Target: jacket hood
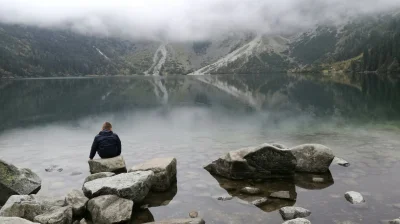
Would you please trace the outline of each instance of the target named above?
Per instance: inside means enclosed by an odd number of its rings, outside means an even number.
[[[106,136],[111,135],[114,133],[110,130],[103,130],[99,132],[99,135]]]

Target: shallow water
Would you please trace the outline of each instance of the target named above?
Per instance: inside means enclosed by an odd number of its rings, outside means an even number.
[[[105,120],[111,121],[123,144],[123,154],[128,167],[154,157],[175,156],[178,161],[177,193],[170,202],[163,206],[151,207],[149,215],[156,220],[187,217],[190,211],[195,210],[209,223],[283,223],[277,209],[294,202],[281,201],[259,208],[248,204],[245,196],[225,189],[227,185],[242,185],[211,176],[203,167],[228,151],[267,142],[277,142],[290,146],[306,143],[320,143],[332,148],[336,155],[349,161],[352,165],[347,168],[332,164],[331,171],[333,181],[325,186],[310,187],[306,177],[299,176],[292,182],[275,181],[255,184],[266,190],[289,189],[297,193],[296,205],[312,210],[309,220],[313,223],[338,223],[349,221],[356,223],[378,223],[382,220],[398,218],[400,210],[392,205],[400,203],[399,176],[397,171],[400,167],[400,132],[398,128],[398,101],[400,94],[397,82],[390,82],[376,89],[362,82],[329,82],[301,77],[274,76],[267,78],[252,76],[212,77],[200,79],[187,77],[162,80],[168,91],[167,104],[164,96],[157,96],[151,78],[117,78],[18,80],[7,81],[0,86],[1,120],[4,125],[0,130],[0,158],[18,166],[30,168],[42,177],[43,185],[39,194],[61,196],[73,188],[81,188],[84,179],[89,174],[87,160],[93,138]],[[367,202],[365,206],[352,206],[344,198],[344,193],[351,190],[363,193]],[[45,172],[52,165],[58,165],[63,171]],[[221,201],[217,197],[234,195],[233,200]]]

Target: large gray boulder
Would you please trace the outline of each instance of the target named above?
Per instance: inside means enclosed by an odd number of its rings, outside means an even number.
[[[108,177],[115,176],[115,173],[111,172],[102,172],[98,173],[92,174],[85,178],[84,183],[97,179]]]
[[[78,190],[74,189],[68,193],[65,199],[65,203],[70,206],[72,207],[73,215],[73,217],[83,217],[85,212],[88,199],[83,193],[81,190]]]
[[[93,174],[103,172],[123,173],[127,171],[125,162],[122,156],[106,159],[98,159],[90,160],[88,161],[91,174]]]
[[[18,217],[33,221],[36,216],[44,213],[56,207],[61,207],[65,205],[65,201],[62,199],[58,199],[46,197],[35,195],[12,195],[7,201],[5,205],[1,208],[0,212],[0,216],[9,217]]]
[[[308,220],[303,218],[296,218],[298,219],[289,220],[284,222],[283,224],[310,224],[312,223]]]
[[[335,157],[331,149],[323,145],[317,144],[304,144],[291,148],[290,151],[297,159],[296,171],[301,172],[323,173],[328,171],[330,165]]]
[[[199,218],[192,218],[188,219],[176,219],[166,220],[153,222],[147,223],[150,224],[205,224],[205,221],[203,219]]]
[[[177,160],[172,157],[167,158],[155,158],[151,160],[141,164],[135,166],[130,169],[129,172],[144,171],[153,171],[154,173],[153,183],[152,190],[156,192],[162,192],[166,191],[170,188],[172,184],[176,182],[177,166]]]
[[[139,171],[135,172],[120,174],[115,176],[93,180],[88,182],[83,185],[83,191],[86,197],[91,198],[103,195],[116,195],[120,197],[132,200],[136,203],[141,202],[147,195],[152,187],[152,183],[154,175],[153,171]]]
[[[262,144],[261,146],[245,148],[230,152],[224,156],[213,162],[204,168],[212,174],[219,175],[231,179],[260,179],[279,178],[287,176],[293,176],[296,166],[296,159],[290,150],[280,149],[269,144]]]
[[[100,196],[90,200],[88,203],[88,210],[91,215],[93,223],[98,224],[107,224],[120,223],[125,222],[130,220],[132,213],[133,205],[134,203],[130,200],[120,198],[114,195],[103,195],[105,196]]]
[[[0,217],[0,223],[3,224],[40,224],[36,222],[34,222],[28,221],[28,220],[17,217]]]
[[[13,165],[6,162],[0,159],[0,204],[4,204],[8,199],[12,195],[22,195],[35,194],[40,190],[41,186],[41,179],[33,172],[29,169],[19,169]]]
[[[299,218],[303,218],[307,217],[311,215],[311,211],[308,210],[300,207],[284,207],[279,210],[279,211],[281,215],[284,220],[289,220]]]
[[[38,222],[42,224],[71,224],[73,220],[72,217],[72,209],[69,205],[64,207],[56,207],[42,214],[35,217],[33,221]]]

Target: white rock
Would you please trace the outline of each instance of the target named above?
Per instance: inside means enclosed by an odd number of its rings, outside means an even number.
[[[102,195],[115,195],[124,198],[132,200],[136,203],[142,201],[147,195],[152,185],[152,179],[154,175],[153,171],[139,171],[137,172],[125,173],[110,177],[98,179],[85,183],[83,187],[83,191],[86,197],[91,198],[96,197]]]
[[[122,156],[117,157],[105,159],[98,159],[90,160],[88,161],[89,165],[90,171],[93,174],[103,172],[107,172],[122,173],[127,172],[126,165],[124,160]]]
[[[93,174],[87,177],[86,178],[84,181],[84,183],[97,179],[108,177],[114,176],[116,174],[112,172],[101,172],[99,173]]]
[[[363,197],[360,193],[352,191],[348,191],[350,192],[346,192],[345,195],[346,200],[353,204],[361,204],[365,203],[365,201]]]
[[[141,164],[135,166],[130,169],[129,172],[144,171],[153,171],[154,173],[153,183],[152,190],[158,192],[162,192],[167,191],[174,182],[176,182],[177,166],[177,160],[172,157],[167,158],[155,158],[151,160]]]

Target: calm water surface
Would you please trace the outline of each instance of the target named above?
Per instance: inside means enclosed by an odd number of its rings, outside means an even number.
[[[209,223],[283,223],[278,211],[280,207],[293,204],[312,210],[309,220],[313,223],[375,223],[399,217],[400,209],[392,205],[400,203],[400,179],[398,174],[400,154],[400,133],[399,129],[400,87],[397,81],[372,75],[339,77],[332,82],[322,78],[277,74],[275,75],[252,76],[176,77],[165,79],[157,79],[145,77],[123,78],[58,79],[20,80],[0,80],[0,122],[0,158],[18,166],[30,168],[42,177],[43,183],[40,194],[62,196],[72,189],[81,187],[84,179],[89,174],[87,162],[90,146],[102,123],[106,120],[111,121],[123,144],[123,154],[128,167],[155,157],[174,156],[178,161],[178,174],[177,193],[171,195],[163,206],[150,207],[148,214],[156,220],[187,217],[190,211],[195,210]],[[245,186],[240,182],[231,182],[211,176],[203,167],[228,151],[265,142],[277,142],[290,146],[307,143],[320,143],[332,148],[336,155],[349,161],[352,165],[347,168],[331,164],[331,182],[317,186],[308,181],[306,176],[297,176],[293,182],[278,181],[254,184],[267,190],[289,189],[297,193],[297,202],[276,201],[260,209],[245,202],[251,199],[228,190],[230,185]],[[365,206],[352,206],[344,198],[344,193],[351,190],[363,193],[367,202]],[[46,172],[44,169],[57,164],[63,171]],[[217,196],[236,196],[230,201],[218,201]]]

